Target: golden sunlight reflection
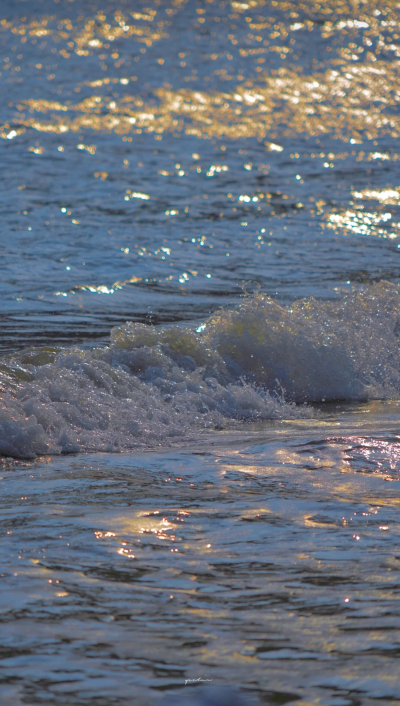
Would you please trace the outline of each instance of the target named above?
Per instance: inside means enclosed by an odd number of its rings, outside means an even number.
[[[0,28],[4,31],[10,31],[24,43],[29,39],[40,38],[52,39],[57,44],[61,42],[67,46],[58,52],[67,60],[72,51],[79,56],[88,56],[92,53],[90,49],[100,49],[108,43],[120,39],[132,39],[149,47],[155,42],[169,35],[163,30],[168,24],[168,20],[160,20],[156,22],[157,11],[151,8],[146,12],[123,12],[117,9],[112,16],[106,16],[101,11],[91,18],[86,18],[83,25],[81,21],[75,24],[69,19],[57,19],[55,15],[43,16],[35,20],[27,22],[25,17],[21,22],[3,19],[0,23]]]
[[[390,205],[399,205],[400,193],[400,188],[395,189],[391,188],[387,188],[379,190],[369,189],[365,189],[361,191],[354,191],[352,194],[355,199],[359,199],[376,200],[382,203]]]
[[[329,0],[322,3],[312,0],[275,2],[271,5],[264,0],[231,3],[231,20],[242,22],[241,32],[247,32],[246,47],[238,31],[240,23],[232,25],[228,38],[232,49],[220,55],[216,49],[206,53],[206,59],[212,62],[238,60],[238,71],[222,68],[210,69],[209,81],[217,76],[226,83],[226,90],[174,88],[160,78],[150,98],[137,92],[123,92],[112,98],[108,92],[113,86],[128,90],[138,79],[125,68],[131,65],[121,48],[126,42],[137,43],[139,52],[133,59],[137,62],[155,42],[168,38],[173,17],[186,4],[175,1],[166,11],[167,15],[156,9],[129,11],[118,8],[108,13],[100,11],[84,20],[59,19],[54,15],[43,16],[31,21],[0,20],[0,33],[10,33],[21,43],[41,41],[52,44],[52,52],[63,62],[68,61],[73,53],[84,61],[91,57],[98,61],[99,71],[107,72],[112,59],[117,70],[124,66],[124,77],[103,76],[78,84],[74,89],[78,94],[84,85],[97,91],[79,102],[31,98],[19,101],[14,107],[18,128],[4,124],[1,131],[3,138],[12,139],[26,126],[42,132],[114,131],[119,134],[149,132],[160,136],[168,131],[206,138],[217,137],[264,137],[284,124],[287,136],[303,132],[312,135],[332,134],[338,138],[355,143],[386,133],[398,138],[400,131],[400,117],[398,113],[397,64],[386,60],[385,55],[400,56],[397,3],[388,0],[383,11],[378,0],[355,4],[349,0]],[[321,41],[327,48],[323,59],[307,70],[297,63],[296,47],[300,36],[311,42]],[[207,31],[211,17],[206,9],[193,15],[193,29]],[[57,64],[46,66],[38,61],[36,68],[49,81],[57,81]],[[3,68],[17,81],[22,80],[23,68],[8,59]],[[265,56],[271,54],[280,58],[280,67],[266,71]],[[241,67],[243,61],[252,62],[252,78],[244,79]],[[273,140],[266,145],[268,151],[281,151],[283,147]],[[186,83],[196,79],[197,68],[183,77]],[[185,71],[187,55],[180,52],[180,67]],[[157,57],[157,66],[164,66],[166,57]],[[343,42],[338,48],[335,42],[338,34]],[[214,20],[226,19],[226,11]],[[281,19],[270,15],[278,11]]]
[[[142,535],[150,535],[162,540],[167,539],[174,539],[174,534],[170,533],[178,527],[177,522],[172,522],[165,517],[161,516],[159,512],[156,513],[152,512],[148,513],[144,512],[139,512],[135,517],[118,517],[113,520],[114,526],[119,528],[119,534],[126,538],[130,536],[139,537]]]
[[[354,210],[348,209],[341,213],[329,213],[327,220],[327,226],[335,230],[340,229],[347,233],[351,233],[363,236],[372,236],[384,238],[395,239],[399,237],[400,233],[400,222],[392,221],[392,215],[388,212],[372,212],[364,211],[362,206],[360,210]],[[389,229],[380,227],[387,222]]]
[[[311,135],[320,135],[333,132],[334,136],[345,140],[366,133],[367,139],[374,139],[381,131],[397,138],[400,134],[400,116],[385,114],[383,107],[397,104],[397,98],[392,95],[391,87],[396,80],[394,67],[383,62],[372,65],[340,66],[309,76],[283,67],[265,81],[250,82],[249,87],[238,85],[228,92],[210,92],[181,89],[174,90],[162,87],[155,89],[152,104],[133,94],[127,94],[113,101],[98,93],[73,105],[45,99],[26,99],[18,105],[18,121],[20,125],[33,128],[40,132],[80,132],[83,128],[98,131],[114,131],[121,134],[148,132],[161,135],[166,131],[182,132],[198,137],[228,137],[234,139],[245,137],[264,138],[280,124],[285,124],[289,135],[305,132]],[[280,151],[280,146],[269,142],[266,147],[270,151]],[[50,119],[37,118],[38,113],[45,115],[50,114]],[[369,95],[374,95],[376,100],[372,103]]]
[[[151,512],[139,512],[136,516],[132,517],[119,516],[108,520],[116,531],[106,530],[108,531],[100,530],[94,531],[95,538],[99,540],[104,540],[111,539],[117,541],[117,546],[116,551],[122,557],[128,559],[135,559],[137,551],[141,548],[144,539],[156,539],[162,541],[169,540],[173,543],[176,538],[174,532],[178,526],[178,522],[183,522],[189,513],[185,511],[179,511],[176,515],[176,521],[172,522],[165,517],[161,516],[159,511]],[[115,541],[112,545],[115,547]]]
[[[55,296],[60,296],[67,297],[70,293],[70,295],[74,295],[80,291],[85,291],[97,294],[113,294],[117,291],[121,289],[125,286],[129,284],[133,284],[142,281],[142,278],[134,276],[123,281],[116,281],[109,287],[106,285],[76,285],[71,289],[67,291],[59,291],[55,292]]]
[[[309,468],[332,468],[335,464],[335,460],[332,459],[329,454],[322,452],[316,457],[315,455],[295,452],[282,448],[277,451],[276,455],[280,463],[284,465],[290,465],[303,467],[305,465]]]
[[[264,466],[252,465],[242,464],[244,465],[234,464],[228,464],[220,467],[219,472],[223,475],[233,472],[254,475],[267,472],[267,470]]]

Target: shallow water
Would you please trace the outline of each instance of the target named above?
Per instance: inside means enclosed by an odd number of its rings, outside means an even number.
[[[334,409],[326,422],[271,423],[240,433],[210,439],[201,446],[149,454],[91,455],[28,463],[4,463],[2,474],[3,561],[2,576],[3,693],[7,703],[150,703],[170,690],[183,689],[185,680],[203,678],[218,684],[240,685],[258,703],[303,703],[348,704],[397,703],[400,685],[397,667],[399,644],[398,462],[400,444],[397,429],[398,406],[377,404],[350,415]]]
[[[210,679],[216,687],[238,687],[248,703],[350,705],[399,702],[398,516],[400,364],[399,224],[399,8],[396,2],[301,1],[189,2],[3,0],[0,9],[0,123],[2,232],[0,414],[2,553],[0,695],[5,704],[151,704],[200,693],[191,679]]]

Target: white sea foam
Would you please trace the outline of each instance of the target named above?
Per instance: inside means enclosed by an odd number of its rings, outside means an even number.
[[[219,428],[234,420],[301,417],[312,414],[301,403],[339,399],[357,400],[400,396],[399,336],[400,332],[400,293],[394,285],[380,283],[362,292],[349,295],[341,300],[327,302],[308,299],[283,308],[263,294],[244,298],[236,310],[219,312],[196,331],[190,327],[158,328],[131,322],[112,330],[110,346],[96,349],[68,349],[51,354],[47,351],[21,355],[4,364],[2,409],[0,415],[0,454],[18,457],[33,457],[38,454],[101,450],[109,451],[161,445],[190,438],[201,430]]]

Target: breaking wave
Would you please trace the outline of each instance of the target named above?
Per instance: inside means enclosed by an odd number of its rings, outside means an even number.
[[[395,397],[400,393],[400,294],[396,286],[385,282],[334,301],[322,301],[311,298],[284,307],[262,294],[244,298],[235,310],[221,310],[196,329],[186,326],[159,328],[131,322],[111,330],[110,345],[104,348],[29,351],[2,361],[2,407],[0,415],[0,454],[17,457],[32,457],[46,453],[69,453],[81,451],[114,451],[162,445],[192,438],[201,430],[222,428],[234,420],[293,418],[313,415],[304,403],[343,399],[354,400]]]

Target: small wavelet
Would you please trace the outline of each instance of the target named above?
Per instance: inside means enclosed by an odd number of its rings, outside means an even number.
[[[110,346],[100,348],[77,348],[20,355],[3,361],[2,386],[3,392],[0,422],[0,453],[8,456],[31,457],[45,453],[72,453],[82,451],[114,451],[161,446],[189,440],[204,430],[219,429],[234,421],[309,417],[314,413],[305,403],[338,400],[360,400],[398,397],[400,390],[399,337],[400,293],[394,285],[381,283],[334,301],[321,301],[310,298],[284,307],[262,293],[247,297],[233,310],[221,310],[198,327],[158,327],[130,322],[111,330]]]

